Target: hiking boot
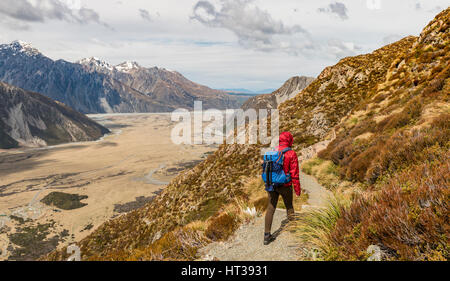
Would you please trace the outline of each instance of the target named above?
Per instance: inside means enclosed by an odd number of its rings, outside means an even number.
[[[265,234],[264,237],[264,245],[267,245],[271,243],[274,239],[274,237],[270,234]]]

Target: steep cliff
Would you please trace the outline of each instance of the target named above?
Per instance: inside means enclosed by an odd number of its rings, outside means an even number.
[[[96,123],[83,115],[64,105],[39,94],[25,91],[19,88],[0,82],[0,148],[13,148],[19,146],[40,146],[60,144],[68,142],[89,141],[97,139],[110,131]]]
[[[270,94],[259,95],[251,98],[245,102],[241,108],[245,110],[252,108],[257,110],[260,109],[275,109],[279,105],[287,100],[294,98],[302,90],[312,83],[314,78],[302,76],[295,76],[286,81],[279,89]]]

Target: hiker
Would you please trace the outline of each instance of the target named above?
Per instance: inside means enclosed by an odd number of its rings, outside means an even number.
[[[268,193],[269,200],[265,218],[264,245],[268,245],[274,238],[271,234],[271,230],[273,218],[280,194],[283,199],[287,212],[288,219],[292,221],[294,214],[292,184],[296,194],[299,197],[301,193],[301,188],[299,178],[299,167],[297,153],[291,149],[293,142],[293,135],[289,132],[283,132],[279,137],[279,144],[277,151],[278,159],[282,158],[282,169],[286,178],[283,183],[272,184],[272,180],[272,175],[276,177],[271,169],[270,180],[266,178],[263,171],[263,178],[266,183],[266,190]],[[263,170],[267,166],[263,164]],[[284,160],[280,155],[280,154],[284,156]]]

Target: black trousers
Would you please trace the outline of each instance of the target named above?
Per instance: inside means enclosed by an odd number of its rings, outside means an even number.
[[[293,201],[293,193],[291,185],[288,187],[282,186],[278,187],[275,187],[273,192],[268,192],[269,200],[265,218],[265,233],[270,233],[272,225],[274,213],[275,213],[278,201],[280,194],[282,198],[286,207],[287,213],[288,218],[291,219],[294,214]]]

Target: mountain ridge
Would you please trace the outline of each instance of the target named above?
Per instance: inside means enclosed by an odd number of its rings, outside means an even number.
[[[53,145],[71,142],[86,141],[95,140],[110,132],[109,130],[61,103],[54,101],[49,98],[37,93],[28,92],[22,89],[0,82],[0,134],[2,137],[0,143],[0,148],[14,148],[19,146],[40,146]]]
[[[294,76],[289,79],[278,89],[269,94],[260,95],[253,97],[249,99],[243,104],[241,108],[245,110],[252,108],[257,110],[260,109],[276,109],[279,105],[285,101],[293,98],[311,83],[315,80],[311,77],[301,76]]]
[[[240,106],[237,99],[223,92],[211,89],[188,80],[178,73],[156,68],[147,69],[133,63],[125,63],[113,68],[112,66],[99,60],[99,65],[73,63],[62,60],[51,60],[29,44],[19,41],[14,41],[13,43],[0,45],[0,81],[31,91],[37,92],[59,101],[83,113],[104,113],[153,112],[169,112],[181,107],[182,108],[192,109],[194,100],[203,100],[205,108],[236,108]],[[110,68],[112,72],[105,71]]]
[[[84,69],[89,72],[98,72],[104,74],[121,83],[142,93],[157,102],[170,104],[173,108],[183,108],[186,104],[191,103],[191,109],[194,100],[202,100],[204,108],[210,108],[225,109],[238,107],[238,103],[237,99],[221,91],[212,89],[205,86],[194,83],[186,78],[178,72],[156,67],[146,68],[141,66],[136,62],[127,61],[115,66],[103,61],[93,58],[80,60],[80,62]]]

